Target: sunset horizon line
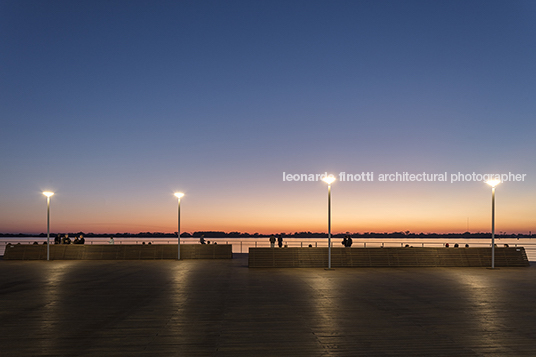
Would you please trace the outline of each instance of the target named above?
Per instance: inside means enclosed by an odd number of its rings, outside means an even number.
[[[396,231],[376,232],[371,231],[363,232],[359,232],[342,231],[332,233],[332,236],[342,236],[347,235],[356,236],[360,236],[364,238],[386,237],[390,238],[417,237],[468,236],[465,238],[479,238],[491,236],[492,232],[485,232],[481,231],[473,232],[469,231],[459,232],[450,231],[440,232],[429,232]],[[253,232],[255,233],[237,231],[199,230],[191,232],[181,232],[181,238],[197,238],[203,235],[209,235],[214,238],[265,237],[272,235],[282,235],[288,237],[307,237],[324,238],[319,236],[328,235],[328,232],[296,231],[291,231]],[[178,232],[160,232],[156,231],[152,232],[147,231],[135,233],[131,232],[117,232],[113,233],[105,232],[90,232],[78,231],[74,232],[62,231],[50,232],[51,236],[68,234],[73,236],[78,235],[82,235],[92,237],[117,236],[130,237],[176,237]],[[47,237],[45,232],[36,233],[7,232],[1,232],[0,237]],[[532,237],[536,236],[531,230],[526,233],[519,232],[509,233],[504,231],[494,233],[498,237]]]

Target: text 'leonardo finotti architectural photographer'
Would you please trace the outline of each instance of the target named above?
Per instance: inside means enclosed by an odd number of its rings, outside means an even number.
[[[375,181],[375,176],[374,172],[364,172],[353,174],[354,173],[339,172],[338,176],[338,180],[342,182],[370,182],[374,181],[381,182],[448,182],[452,183],[457,182],[485,182],[489,180],[498,180],[502,182],[524,182],[526,178],[527,174],[520,174],[508,172],[508,174],[492,174],[494,173],[482,174],[473,172],[468,174],[459,172],[450,174],[446,171],[442,173],[429,173],[425,172],[417,173],[404,172],[384,173],[378,173]],[[337,177],[326,172],[313,174],[297,173],[295,174],[283,172],[283,181],[290,182],[294,181],[301,182],[320,181],[327,177]]]

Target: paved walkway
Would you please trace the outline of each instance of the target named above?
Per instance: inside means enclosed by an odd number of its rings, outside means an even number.
[[[536,356],[536,265],[527,268],[503,268],[494,271],[482,268],[342,268],[331,271],[320,269],[248,268],[246,254],[227,260],[138,261],[0,261],[0,355],[97,356],[385,356]]]

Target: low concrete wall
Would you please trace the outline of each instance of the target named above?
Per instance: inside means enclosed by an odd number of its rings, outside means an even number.
[[[50,259],[55,260],[144,260],[167,259],[177,259],[177,245],[159,245],[155,244],[145,245],[129,245],[125,244],[107,245],[71,245],[50,245]],[[180,249],[181,259],[232,259],[232,245],[222,245],[181,244]],[[4,260],[46,260],[47,250],[47,245],[7,245],[4,254]]]
[[[331,261],[331,267],[491,267],[491,248],[332,248]],[[324,248],[249,248],[249,267],[328,267],[328,247]],[[495,247],[495,267],[526,267],[530,265],[523,247],[509,248]]]

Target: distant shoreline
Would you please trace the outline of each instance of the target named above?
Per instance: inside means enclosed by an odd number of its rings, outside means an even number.
[[[473,233],[469,232],[459,233],[414,233],[408,231],[404,232],[377,233],[375,232],[357,233],[353,233],[349,232],[332,234],[332,238],[342,238],[347,235],[357,238],[446,238],[487,238],[491,237],[491,232],[483,232]],[[323,238],[327,237],[327,232],[311,232],[275,233],[269,234],[233,232],[213,231],[197,231],[199,232],[187,233],[188,232],[181,233],[181,238],[198,238],[203,235],[206,238],[251,238],[268,237],[281,234],[285,238]],[[119,238],[177,238],[177,233],[146,232],[134,233],[95,233],[73,232],[54,232],[49,235],[53,237],[67,234],[72,237],[83,235],[88,238],[110,237]],[[0,237],[11,238],[28,238],[47,237],[46,233],[35,234],[15,233],[0,233]],[[536,234],[494,234],[498,238],[536,238]]]

